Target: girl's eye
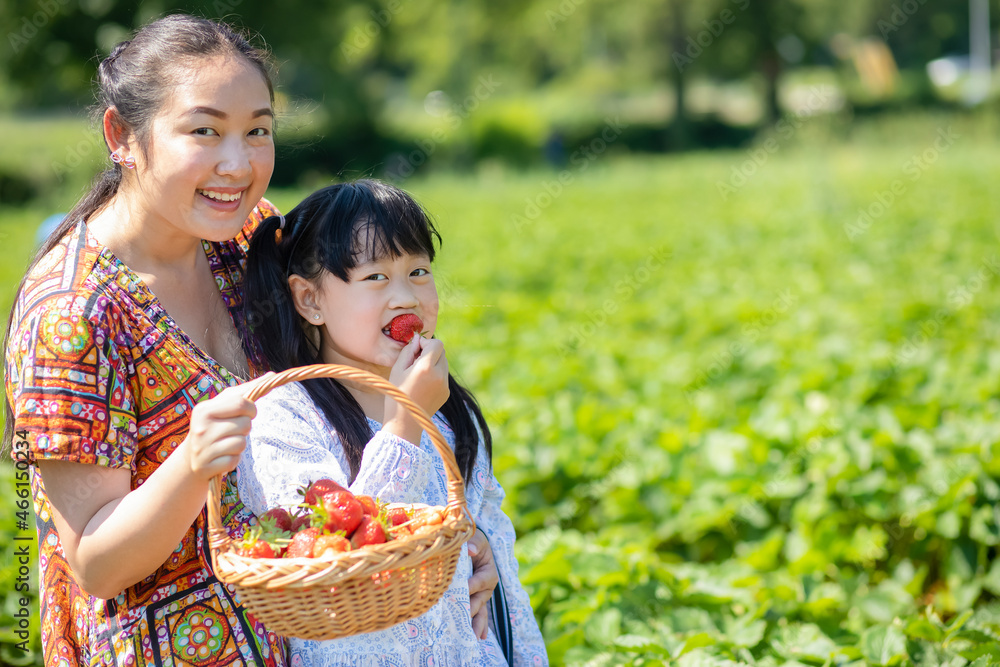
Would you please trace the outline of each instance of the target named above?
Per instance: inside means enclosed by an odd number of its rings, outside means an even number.
[[[431,274],[426,268],[419,268],[412,271],[410,275],[414,277],[419,277]]]
[[[197,128],[193,133],[206,136],[213,134],[218,134],[213,128],[201,127],[203,128]]]
[[[372,274],[363,279],[365,280],[372,281],[376,281],[387,280],[386,274],[377,273],[379,274]]]

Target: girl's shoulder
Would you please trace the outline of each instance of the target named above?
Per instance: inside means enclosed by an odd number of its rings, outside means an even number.
[[[302,410],[316,407],[305,388],[298,382],[293,382],[273,388],[267,394],[255,400],[258,416],[263,415],[293,412],[297,414],[302,414]]]

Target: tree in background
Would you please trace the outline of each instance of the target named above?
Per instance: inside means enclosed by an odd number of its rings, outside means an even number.
[[[90,83],[100,56],[137,26],[166,12],[181,11],[230,21],[265,38],[280,65],[279,89],[289,113],[279,120],[279,160],[275,183],[310,170],[325,173],[377,169],[391,153],[408,153],[421,138],[432,151],[423,117],[434,106],[479,142],[510,143],[520,134],[550,134],[575,122],[580,136],[618,102],[653,92],[670,95],[655,116],[636,120],[658,130],[635,140],[653,150],[706,144],[688,107],[690,84],[696,80],[760,80],[765,120],[773,123],[781,113],[780,93],[783,76],[794,67],[835,64],[831,40],[836,36],[885,39],[901,66],[918,72],[929,59],[968,48],[968,0],[710,0],[703,2],[683,0],[531,0],[342,0],[331,4],[289,0],[280,4],[256,0],[129,1],[125,0],[5,0],[0,3],[0,22],[9,29],[0,50],[0,82],[6,109],[81,108],[90,102]],[[515,97],[525,100],[518,109],[495,123],[484,111]],[[489,102],[475,95],[484,80],[495,81]],[[993,21],[1000,22],[1000,0],[991,0]],[[482,107],[468,123],[469,106]]]

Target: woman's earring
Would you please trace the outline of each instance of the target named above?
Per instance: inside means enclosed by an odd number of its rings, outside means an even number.
[[[129,169],[135,169],[136,164],[134,156],[123,157],[119,152],[120,149],[113,152],[110,157],[113,162],[117,164],[122,164]]]

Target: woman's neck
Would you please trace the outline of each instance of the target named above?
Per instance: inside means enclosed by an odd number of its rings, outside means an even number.
[[[144,210],[124,195],[116,195],[107,205],[90,216],[87,222],[89,232],[103,245],[109,248],[114,254],[134,271],[140,274],[159,274],[165,272],[188,272],[194,270],[202,254],[200,240],[175,228],[151,211]]]

